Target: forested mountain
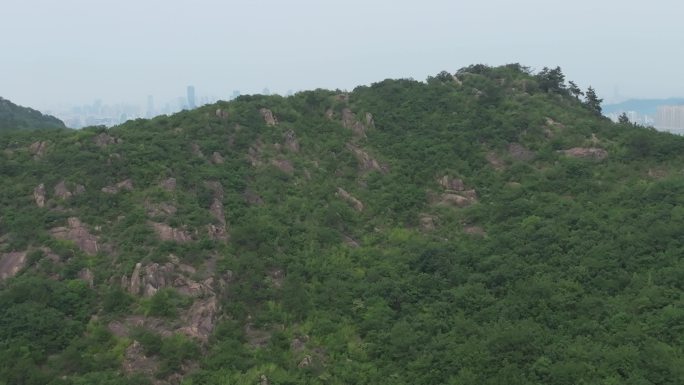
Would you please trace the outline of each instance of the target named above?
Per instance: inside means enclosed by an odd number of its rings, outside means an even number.
[[[50,129],[48,128],[65,128],[64,122],[50,115],[45,115],[40,112],[30,108],[18,106],[10,101],[0,97],[0,131],[13,130]]]
[[[602,118],[596,95],[584,101],[574,85],[566,86],[560,68],[535,74],[516,64],[494,68],[478,65],[420,80],[386,80],[348,92],[316,90],[290,96],[247,96],[167,117],[132,121],[118,127],[3,133],[0,139],[0,384],[408,384],[684,384],[684,138]]]

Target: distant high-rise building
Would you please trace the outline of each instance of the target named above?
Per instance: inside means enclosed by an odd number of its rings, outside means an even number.
[[[232,99],[234,99],[240,96],[241,94],[240,90],[234,90],[232,94],[231,100]]]
[[[270,95],[270,90],[267,88],[265,88],[262,90],[262,94],[265,95]]]
[[[187,105],[188,109],[192,109],[196,108],[195,95],[195,90],[194,86],[188,86],[187,89]]]
[[[655,128],[676,133],[684,133],[684,105],[671,105],[669,106],[660,106],[658,107],[655,119]]]

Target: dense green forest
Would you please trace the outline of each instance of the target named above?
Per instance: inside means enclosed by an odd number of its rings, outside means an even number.
[[[137,120],[109,129],[14,131],[0,136],[0,385],[162,384],[507,384],[683,384],[684,380],[684,138],[629,124],[615,124],[600,115],[600,100],[590,88],[586,95],[557,68],[536,73],[515,64],[498,67],[476,65],[418,81],[411,79],[386,80],[348,92],[320,90],[301,92],[289,97],[252,95],[150,120]]]
[[[30,108],[19,106],[1,97],[0,98],[0,132],[10,130],[21,130],[65,128],[64,122],[50,115],[45,115],[38,111]]]

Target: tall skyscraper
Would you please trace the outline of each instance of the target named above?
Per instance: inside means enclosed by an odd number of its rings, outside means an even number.
[[[187,87],[187,105],[188,109],[192,109],[196,108],[195,95],[195,89],[193,85]]]

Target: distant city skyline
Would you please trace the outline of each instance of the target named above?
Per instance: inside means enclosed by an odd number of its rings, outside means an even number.
[[[672,0],[641,2],[579,0],[568,2],[487,0],[479,2],[384,0],[371,1],[349,0],[342,5],[312,0],[277,1],[273,0],[237,1],[124,0],[93,3],[86,0],[3,0],[0,27],[0,53],[0,94],[16,103],[42,110],[53,109],[61,104],[82,105],[101,98],[108,105],[134,103],[146,110],[147,96],[153,94],[157,107],[178,96],[185,96],[184,88],[191,84],[204,94],[227,99],[237,88],[246,94],[259,93],[266,87],[273,93],[320,88],[349,90],[388,78],[413,78],[420,81],[443,70],[452,72],[471,64],[482,63],[494,66],[517,62],[535,69],[560,66],[567,77],[585,90],[590,84],[607,103],[618,97],[660,98],[684,95],[684,76],[678,64],[684,62],[680,47],[684,29],[679,16],[684,13],[684,2]]]

